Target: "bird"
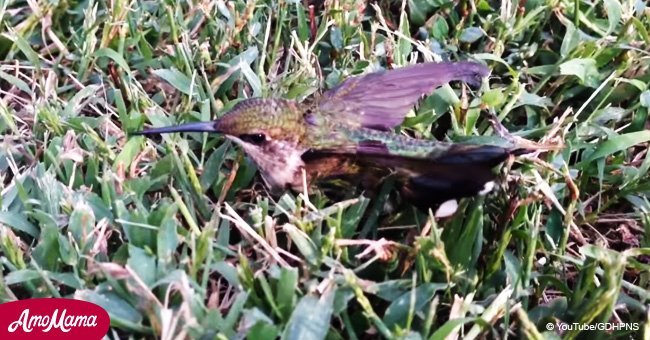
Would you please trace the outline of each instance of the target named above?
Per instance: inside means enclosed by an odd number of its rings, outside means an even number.
[[[221,134],[239,146],[256,165],[266,186],[274,193],[290,190],[302,192],[306,182],[309,186],[335,179],[372,191],[388,177],[394,178],[394,186],[404,200],[423,209],[435,208],[435,217],[446,217],[454,214],[461,198],[487,194],[495,185],[495,167],[511,156],[525,153],[525,149],[509,146],[454,143],[414,138],[395,132],[406,116],[424,96],[429,95],[437,88],[451,81],[462,81],[471,85],[480,84],[491,71],[484,64],[472,61],[453,62],[427,62],[350,77],[307,103],[277,98],[251,98],[240,101],[218,119],[205,122],[192,122],[175,126],[151,128],[134,133],[134,135],[151,135],[179,132],[204,132]]]

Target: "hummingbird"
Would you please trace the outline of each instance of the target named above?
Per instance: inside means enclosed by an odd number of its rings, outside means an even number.
[[[487,145],[451,143],[413,138],[393,131],[422,98],[448,82],[461,81],[471,84],[480,83],[490,70],[479,62],[457,62],[423,63],[351,77],[308,103],[276,98],[252,98],[241,101],[221,117],[213,121],[188,123],[176,126],[146,129],[134,134],[147,135],[180,132],[202,132],[222,134],[241,147],[256,165],[266,185],[273,193],[289,189],[302,193],[304,180],[309,184],[335,179],[340,179],[372,191],[385,177],[394,176],[395,186],[403,199],[423,209],[438,207],[435,216],[444,217],[454,214],[458,203],[457,199],[488,193],[494,186],[494,168],[510,156],[522,153],[521,149]]]

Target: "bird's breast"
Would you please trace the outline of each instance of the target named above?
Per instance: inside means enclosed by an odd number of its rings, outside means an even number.
[[[305,166],[301,156],[307,150],[292,141],[282,140],[272,140],[262,147],[243,144],[241,145],[246,153],[256,165],[264,181],[271,191],[276,192],[281,192],[286,189],[298,186],[302,183],[302,170]]]

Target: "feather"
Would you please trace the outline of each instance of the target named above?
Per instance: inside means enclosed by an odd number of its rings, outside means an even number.
[[[494,185],[495,174],[493,168],[518,151],[495,146],[456,144],[445,144],[446,151],[441,153],[416,155],[406,155],[393,152],[377,139],[360,142],[355,150],[347,149],[310,151],[308,157],[302,156],[309,168],[316,168],[315,164],[328,157],[346,159],[345,174],[348,180],[355,179],[372,192],[374,187],[384,177],[391,173],[395,176],[396,184],[404,199],[418,207],[426,209],[447,201],[487,193]],[[341,163],[335,166],[342,170]]]
[[[456,151],[435,159],[397,156],[391,155],[371,155],[357,154],[357,160],[378,166],[390,167],[397,177],[396,183],[403,197],[414,205],[425,208],[453,199],[475,196],[486,189],[486,184],[495,179],[494,166],[504,161],[510,154],[509,150],[490,146],[469,146],[463,145],[464,151]],[[456,148],[455,144],[452,149]]]
[[[475,84],[489,74],[489,69],[481,64],[470,62],[463,62],[447,63],[426,63],[413,65],[389,71],[376,72],[361,76],[349,78],[336,87],[324,93],[317,103],[319,110],[325,114],[335,116],[336,120],[347,120],[350,124],[380,130],[388,130],[400,124],[406,115],[417,103],[423,96],[428,95],[436,88],[451,81],[460,80],[470,83]]]

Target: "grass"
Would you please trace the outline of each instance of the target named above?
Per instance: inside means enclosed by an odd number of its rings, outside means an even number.
[[[363,1],[102,1],[0,1],[0,179],[0,261],[2,265],[0,301],[40,297],[76,297],[103,306],[112,317],[108,338],[144,338],[357,339],[378,337],[419,339],[599,337],[650,338],[649,310],[650,198],[648,109],[650,105],[650,13],[642,1],[531,0],[527,1],[384,1],[368,5]],[[424,61],[470,57],[486,62],[493,71],[488,85],[473,94],[446,86],[425,100],[399,129],[418,137],[454,140],[485,140],[494,134],[486,116],[492,114],[513,134],[530,140],[564,145],[563,149],[521,157],[500,169],[501,188],[486,198],[464,199],[455,217],[437,221],[407,206],[387,213],[385,193],[372,200],[357,194],[337,203],[316,192],[307,195],[289,192],[277,197],[267,195],[254,166],[239,149],[217,135],[173,134],[156,141],[126,135],[145,126],[214,119],[245,97],[274,96],[302,100],[351,76],[383,67]],[[547,323],[595,324],[604,322],[639,326],[603,330],[547,330]]]

